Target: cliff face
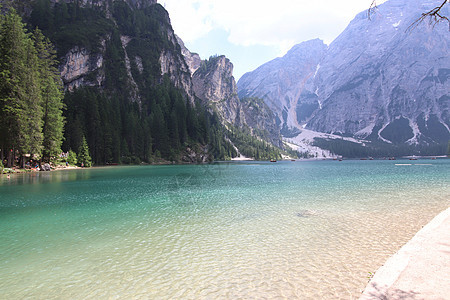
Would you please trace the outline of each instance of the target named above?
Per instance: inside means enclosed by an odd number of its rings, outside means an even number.
[[[246,130],[245,134],[252,134],[281,147],[280,134],[273,114],[265,104],[252,101],[241,102],[237,95],[236,83],[233,77],[233,64],[223,55],[203,63],[198,54],[189,52],[180,38],[176,36],[171,26],[168,12],[155,1],[134,0],[118,1],[102,1],[86,0],[77,2],[60,0],[46,6],[35,5],[33,12],[30,16],[33,26],[39,26],[56,44],[61,64],[60,71],[66,90],[73,91],[78,87],[89,86],[89,95],[97,93],[119,102],[141,109],[146,113],[152,114],[150,132],[154,141],[153,150],[160,150],[157,137],[168,132],[183,140],[186,129],[181,125],[175,130],[171,124],[177,124],[179,120],[173,120],[176,114],[161,114],[162,110],[178,108],[179,115],[183,115],[183,109],[173,104],[178,98],[173,90],[173,86],[181,90],[192,104],[198,97],[202,104],[217,113],[226,131],[231,129],[230,125]],[[153,127],[167,127],[167,132],[160,133]],[[46,22],[46,15],[56,16],[53,22]],[[130,137],[129,145],[135,143]],[[186,119],[182,116],[182,123]]]
[[[308,97],[311,93],[314,77],[318,64],[325,54],[327,47],[321,40],[317,39],[299,44],[292,48],[285,56],[273,60],[261,66],[252,72],[244,74],[238,83],[239,96],[242,98],[247,97],[258,97],[264,99],[265,103],[273,110],[282,129],[285,135],[289,135],[298,131],[300,122],[310,116],[317,104],[313,97]]]
[[[66,89],[71,90],[80,86],[95,86],[104,89],[106,68],[111,64],[119,64],[126,69],[126,79],[122,78],[127,84],[130,98],[134,101],[140,101],[142,92],[147,88],[149,83],[143,76],[151,72],[155,83],[161,80],[154,77],[167,76],[175,86],[185,91],[190,101],[194,102],[194,95],[191,77],[191,71],[186,63],[176,36],[171,26],[168,13],[162,8],[150,8],[156,5],[156,0],[129,0],[113,3],[106,1],[83,0],[78,2],[80,7],[89,9],[99,15],[99,19],[103,19],[104,26],[93,33],[97,36],[88,36],[87,39],[100,40],[100,46],[94,47],[85,46],[81,41],[61,56],[60,72]],[[148,29],[134,29],[132,24],[128,24],[129,20],[137,17],[136,11],[146,14],[157,14],[158,18],[153,25],[155,32],[151,32],[153,36],[141,36],[141,32]],[[113,45],[112,36],[114,32],[119,32],[121,44]],[[148,38],[153,39],[152,51],[138,50],[150,42]],[[112,52],[120,55],[114,58],[115,62],[108,62],[108,58]],[[55,1],[53,5],[61,7],[63,0]],[[91,23],[94,28],[98,20],[86,20]],[[63,1],[69,5],[73,5],[73,1]],[[120,47],[120,49],[111,49],[111,46]],[[160,40],[159,44],[154,42],[155,38]],[[155,65],[157,56],[158,65]]]
[[[61,61],[60,68],[61,77],[66,88],[70,91],[77,87],[85,85],[88,86],[101,86],[104,79],[104,72],[100,72],[93,80],[87,78],[87,75],[95,71],[100,71],[103,67],[103,55],[98,53],[94,54],[90,53],[86,48],[75,47],[69,51]]]
[[[422,13],[434,7],[442,1],[435,0],[424,2],[417,0],[390,0],[379,6],[378,10],[369,21],[366,11],[358,14],[345,30],[327,49],[324,45],[317,41],[306,42],[296,46],[284,57],[265,64],[253,72],[244,75],[238,83],[239,95],[253,95],[264,97],[265,102],[273,109],[281,120],[280,125],[298,129],[307,128],[312,130],[392,143],[422,144],[447,143],[450,137],[450,117],[449,113],[450,87],[449,80],[450,72],[448,24],[439,24],[433,27],[426,21],[412,29],[408,28]],[[296,52],[303,53],[304,59],[293,56]],[[293,130],[283,130],[284,135],[289,137]],[[446,5],[443,14],[448,15],[450,9]]]
[[[447,24],[439,24],[434,27],[425,22],[412,30],[408,30],[409,26],[420,17],[421,13],[433,7],[438,1],[430,1],[425,5],[418,1],[392,0],[380,6],[378,11],[369,22],[365,12],[358,14],[346,29],[330,46],[317,74],[315,84],[319,102],[321,107],[307,123],[307,127],[316,131],[336,133],[397,143],[439,143],[448,142],[450,121],[449,116],[450,83],[449,37]],[[448,16],[448,5],[444,13]]]
[[[183,54],[185,61],[189,68],[191,75],[195,73],[195,72],[201,65],[202,61],[200,57],[197,53],[191,53],[186,47],[184,43],[180,37],[176,36],[178,44],[180,45],[181,49],[181,53]]]
[[[195,93],[206,105],[210,105],[223,119],[224,121],[238,126],[242,123],[246,122],[241,112],[239,99],[237,96],[237,91],[236,84],[232,75],[233,66],[229,59],[224,56],[220,56],[218,57],[214,57],[207,61],[203,62],[202,66],[193,74],[193,84]]]
[[[210,107],[219,114],[224,124],[228,123],[241,128],[245,127],[249,128],[253,134],[269,142],[278,147],[282,147],[280,131],[276,122],[276,118],[273,112],[264,102],[254,98],[247,98],[239,99],[237,92],[237,86],[232,74],[233,70],[233,65],[225,56],[211,57],[208,61],[203,61],[201,65],[193,75],[193,80],[195,95],[200,98],[204,104]]]

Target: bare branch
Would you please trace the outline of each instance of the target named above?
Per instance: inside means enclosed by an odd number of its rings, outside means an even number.
[[[408,27],[407,31],[410,31],[416,28],[419,24],[423,22],[424,20],[429,19],[429,24],[433,26],[433,27],[442,22],[447,22],[449,25],[449,32],[450,30],[450,21],[449,17],[442,14],[441,11],[442,9],[445,5],[450,3],[450,0],[442,0],[443,2],[438,6],[424,13],[422,13],[421,17],[414,22]],[[377,7],[376,0],[372,0],[372,2],[368,10],[368,17],[370,21],[372,15],[376,13]]]
[[[368,10],[368,17],[370,21],[372,15],[376,12],[377,8],[376,0],[373,0]]]
[[[447,22],[449,25],[449,32],[450,30],[450,21],[448,17],[442,14],[441,15],[441,10],[444,6],[445,5],[449,3],[449,0],[444,0],[441,5],[438,6],[425,13],[422,13],[421,17],[418,19],[408,27],[407,31],[410,31],[414,29],[425,20],[429,18],[429,25],[436,26],[438,23],[443,22]]]

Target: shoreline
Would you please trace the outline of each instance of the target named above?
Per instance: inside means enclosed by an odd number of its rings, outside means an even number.
[[[191,165],[204,164],[225,163],[256,162],[254,163],[263,162],[269,162],[269,160],[253,160],[255,159],[244,157],[246,158],[234,158],[230,160],[223,161],[201,162],[182,162],[178,163],[166,161],[160,161],[151,163],[133,164],[119,164],[101,165],[97,165],[89,167],[82,167],[70,165],[66,167],[65,165],[58,165],[57,167],[53,167],[50,171],[47,171],[32,169],[4,168],[5,169],[12,169],[13,172],[5,173],[1,172],[0,175],[15,174],[21,174],[41,172],[50,172],[64,170],[69,170],[106,168],[115,167],[138,166],[150,166],[173,165]],[[281,159],[276,162],[300,162],[323,161],[335,161],[338,159],[328,158],[300,158],[296,159]],[[424,156],[422,157],[418,157],[416,158],[422,160],[441,159],[447,159],[447,156]],[[339,161],[345,160],[350,161],[366,160],[367,159],[353,158],[348,158],[344,159],[340,159]],[[397,160],[408,160],[408,157],[402,157]],[[374,160],[388,160],[384,158],[375,158]]]
[[[367,285],[359,299],[361,300],[378,299],[446,299],[450,293],[450,279],[447,275],[450,265],[450,220],[450,207],[437,215],[426,225],[415,234],[413,238],[404,245],[381,266]]]

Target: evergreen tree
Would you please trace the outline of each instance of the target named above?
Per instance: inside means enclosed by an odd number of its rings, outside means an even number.
[[[92,161],[91,157],[89,153],[89,148],[85,137],[83,137],[82,143],[78,151],[77,160],[78,165],[82,166],[83,167],[91,167],[92,165]]]
[[[33,36],[35,45],[39,59],[38,69],[40,73],[40,82],[42,98],[43,114],[43,158],[47,160],[61,152],[61,147],[63,136],[64,123],[63,112],[63,106],[62,99],[63,97],[61,80],[57,68],[56,52],[50,42],[42,33],[39,29],[36,29]]]
[[[0,138],[2,153],[6,150],[8,154],[8,167],[11,167],[16,149],[22,154],[29,153],[40,154],[42,141],[42,119],[41,96],[39,86],[39,75],[37,71],[38,65],[36,52],[31,39],[25,29],[21,19],[13,9],[10,12],[0,17],[1,21],[0,36],[0,109],[1,113],[0,130],[1,134]]]

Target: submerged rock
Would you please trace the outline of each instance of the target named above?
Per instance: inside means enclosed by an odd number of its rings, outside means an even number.
[[[303,211],[299,211],[296,215],[297,217],[306,218],[311,216],[315,216],[317,215],[317,211],[311,210],[301,210]]]

